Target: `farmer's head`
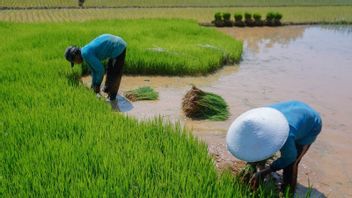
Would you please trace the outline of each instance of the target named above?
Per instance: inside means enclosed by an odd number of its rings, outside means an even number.
[[[267,107],[260,108],[256,108],[248,111],[242,114],[233,122],[228,131],[226,139],[228,151],[237,158],[244,161],[251,162],[256,162],[267,159],[280,150],[288,138],[289,130],[289,125],[287,120],[281,112],[273,108]]]
[[[76,64],[81,64],[83,61],[81,54],[81,51],[79,47],[73,46],[71,46],[67,48],[65,52],[65,56],[66,60],[67,60],[71,63],[71,67],[73,67],[75,63]]]

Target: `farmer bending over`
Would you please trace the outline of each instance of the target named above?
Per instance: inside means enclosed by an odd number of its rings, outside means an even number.
[[[75,46],[71,46],[66,49],[65,54],[65,58],[71,63],[71,67],[73,67],[75,63],[80,64],[84,61],[88,64],[92,72],[92,88],[98,95],[100,92],[100,86],[102,82],[104,74],[104,68],[101,61],[108,59],[107,69],[106,73],[107,73],[105,84],[103,91],[108,94],[108,99],[111,101],[115,100],[118,92],[121,80],[124,62],[125,62],[126,48],[127,44],[122,38],[109,34],[104,34],[99,36],[83,47],[81,48]]]
[[[253,188],[257,188],[260,179],[272,172],[283,169],[283,185],[281,189],[285,190],[289,189],[291,195],[294,193],[297,182],[298,165],[302,157],[307,151],[310,146],[315,140],[320,132],[322,127],[322,122],[318,113],[305,103],[297,101],[290,101],[274,104],[268,107],[256,108],[248,111],[239,116],[232,124],[229,129],[226,139],[227,145],[229,152],[239,159],[250,163],[262,161],[270,157],[280,150],[281,157],[275,161],[269,166],[258,172],[253,176],[250,182]]]

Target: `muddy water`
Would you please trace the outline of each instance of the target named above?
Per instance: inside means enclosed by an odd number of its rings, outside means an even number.
[[[298,193],[304,193],[308,184],[313,185],[315,197],[352,197],[352,161],[351,157],[352,147],[352,122],[349,118],[352,113],[352,26],[292,26],[276,28],[248,28],[240,29],[236,28],[222,29],[220,31],[244,41],[244,50],[243,59],[239,66],[228,66],[216,73],[205,77],[149,77],[145,76],[135,77],[123,77],[121,88],[122,92],[141,86],[152,86],[160,93],[160,100],[152,102],[133,102],[134,109],[127,114],[143,119],[159,115],[172,120],[180,120],[199,137],[208,143],[210,152],[214,155],[219,169],[237,161],[226,150],[224,142],[227,130],[233,120],[241,113],[252,108],[262,106],[276,102],[294,99],[304,101],[319,111],[323,119],[323,131],[301,162],[299,174],[299,184]],[[181,107],[182,96],[190,89],[192,83],[202,89],[216,93],[224,97],[230,107],[231,116],[229,120],[224,122],[196,121],[189,120],[182,114]]]

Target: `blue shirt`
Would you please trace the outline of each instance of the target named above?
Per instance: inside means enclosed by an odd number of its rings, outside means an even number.
[[[127,43],[120,37],[109,34],[102,34],[83,47],[82,46],[81,52],[83,60],[89,65],[92,71],[92,84],[95,86],[100,86],[104,75],[104,68],[101,61],[110,58],[115,58],[121,54],[125,50]]]
[[[319,115],[316,111],[306,104],[302,102],[296,101],[290,101],[274,104],[269,106],[281,112],[285,116],[288,121],[290,129],[288,138],[284,146],[280,149],[281,157],[272,163],[271,168],[274,170],[279,170],[285,168],[296,160],[298,154],[297,151],[296,144],[301,145],[307,145],[312,144],[321,130],[322,124],[321,119]]]

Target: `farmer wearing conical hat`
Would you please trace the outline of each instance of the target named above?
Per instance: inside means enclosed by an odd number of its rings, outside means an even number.
[[[66,49],[65,54],[65,58],[71,63],[71,67],[73,67],[75,63],[80,64],[84,61],[88,64],[92,72],[92,88],[98,96],[100,92],[100,87],[103,79],[104,73],[104,67],[101,61],[108,59],[107,69],[106,73],[107,73],[105,84],[103,91],[108,94],[108,99],[112,101],[116,99],[117,93],[118,92],[121,80],[123,67],[125,60],[127,43],[120,37],[109,34],[104,34],[99,36],[83,47],[81,48],[75,46],[71,46]]]
[[[289,189],[290,193],[294,193],[297,182],[297,177],[298,165],[302,157],[307,151],[310,146],[315,140],[320,132],[322,127],[322,122],[318,113],[305,103],[297,101],[290,101],[274,104],[268,107],[256,108],[248,111],[239,116],[232,124],[229,129],[226,139],[228,151],[239,159],[250,163],[262,161],[270,157],[280,150],[281,157],[275,161],[268,167],[256,173],[252,178],[250,182],[255,189],[260,179],[273,172],[283,169],[283,190]]]

